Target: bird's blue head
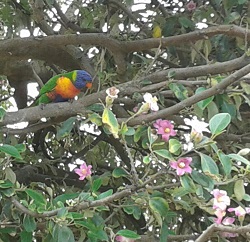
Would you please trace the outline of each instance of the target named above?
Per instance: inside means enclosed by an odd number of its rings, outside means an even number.
[[[92,87],[92,79],[91,75],[87,72],[83,70],[78,70],[74,72],[76,73],[74,85],[77,89],[81,89],[85,87],[90,88]]]

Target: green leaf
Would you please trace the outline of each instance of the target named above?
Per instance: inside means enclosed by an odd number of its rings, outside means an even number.
[[[168,72],[168,78],[171,79],[175,77],[176,73],[176,71],[170,69]]]
[[[203,198],[204,195],[203,188],[201,185],[197,185],[196,188],[195,192],[198,197]]]
[[[150,126],[149,126],[147,131],[148,137],[149,142],[150,146],[156,141],[158,137],[155,135],[156,136],[152,135],[152,130]]]
[[[227,156],[234,160],[239,161],[249,166],[250,166],[250,162],[246,159],[240,155],[236,154],[231,154],[227,155]]]
[[[46,205],[47,202],[44,196],[40,193],[34,190],[30,189],[25,189],[25,191],[37,204],[42,205]]]
[[[219,113],[218,107],[217,106],[214,101],[213,101],[209,103],[207,107],[208,115],[208,120],[209,120],[215,115]]]
[[[94,113],[90,115],[89,114],[88,118],[90,121],[98,126],[101,126],[102,124],[102,119],[100,115],[96,113]]]
[[[112,173],[112,176],[116,178],[128,176],[128,174],[123,168],[117,167],[119,168],[115,168]]]
[[[180,140],[174,139],[170,139],[169,142],[169,151],[173,154],[177,155],[180,154],[181,150],[181,146],[182,147],[180,142],[178,141]]]
[[[201,158],[201,164],[202,170],[205,174],[209,173],[210,174],[217,175],[219,174],[219,170],[214,160],[209,156],[205,154],[201,153],[199,153],[199,154]]]
[[[96,231],[88,231],[87,236],[88,234],[88,237],[91,242],[104,241],[108,241],[108,237],[106,232],[102,230],[104,229],[101,228],[99,229],[94,230]]]
[[[212,117],[209,122],[209,126],[212,134],[215,135],[217,135],[221,133],[229,124],[231,120],[231,116],[227,113],[219,113]]]
[[[203,45],[204,43],[203,50],[205,54],[206,59],[208,59],[210,52],[211,54],[212,47],[210,39],[206,39],[205,41],[204,39]]]
[[[74,199],[79,196],[79,193],[71,193],[66,194],[63,194],[56,197],[55,197],[53,201],[55,205],[56,204],[60,201],[60,202],[64,203],[68,200]]]
[[[16,175],[13,170],[9,167],[6,167],[5,170],[5,179],[10,181],[14,184],[16,181]]]
[[[33,232],[36,228],[36,223],[34,217],[30,217],[32,216],[26,214],[24,217],[23,224],[24,227],[27,232]]]
[[[105,192],[100,194],[97,199],[98,200],[100,200],[110,196],[113,194],[113,189],[109,189],[109,190]]]
[[[221,107],[221,112],[230,114],[231,117],[234,118],[236,117],[237,112],[235,104],[227,103],[228,102],[223,102],[222,106]]]
[[[202,109],[203,110],[213,101],[214,97],[215,96],[212,96],[208,98],[201,101],[197,102],[198,107]],[[201,93],[205,91],[206,89],[207,91],[207,89],[203,87],[200,87],[196,89],[195,94]]]
[[[97,192],[101,186],[102,184],[102,180],[103,179],[99,178],[93,181],[92,190],[93,192]]]
[[[161,149],[159,150],[154,150],[153,152],[160,156],[169,160],[174,160],[174,159],[169,151],[165,149]]]
[[[93,104],[89,106],[85,109],[90,110],[94,112],[98,112],[96,113],[101,112],[103,112],[104,108],[102,104]]]
[[[163,220],[160,236],[160,241],[158,242],[166,242],[169,240],[167,240],[169,233],[168,223],[167,222],[165,218],[164,221]]]
[[[84,214],[80,212],[69,212],[67,217],[70,216],[74,219],[72,220],[76,220],[83,219],[84,218]]]
[[[132,207],[134,208],[133,211],[133,213],[132,213],[135,219],[138,220],[140,219],[142,212],[140,208],[141,207],[136,206]]]
[[[33,239],[32,232],[28,232],[24,230],[20,233],[21,242],[32,242],[32,237]]]
[[[12,188],[6,188],[8,189],[4,189],[1,191],[3,195],[7,197],[11,197],[15,194],[15,190]]]
[[[56,227],[58,231],[57,232],[57,241],[60,242],[64,241],[71,242],[75,242],[74,235],[71,229],[65,225],[61,226],[56,226]]]
[[[11,181],[7,180],[0,180],[0,188],[6,189],[11,188],[13,187],[13,183]]]
[[[240,19],[241,15],[237,12],[233,12],[229,14],[228,14],[225,19],[224,22],[225,24],[229,24],[232,23],[237,20]]]
[[[153,84],[152,83],[152,81],[147,79],[142,80],[140,83],[144,86]]]
[[[231,173],[232,167],[232,162],[230,158],[221,151],[218,151],[217,154],[221,163],[225,173],[227,176]]]
[[[79,199],[80,201],[87,200],[92,200],[92,197],[90,193],[85,192],[81,192],[79,195]]]
[[[71,117],[65,121],[61,124],[60,128],[57,129],[56,139],[57,138],[59,140],[69,135],[74,126],[75,122],[78,119],[75,117]]]
[[[174,93],[177,98],[181,101],[185,100],[188,96],[188,91],[182,84],[178,83],[171,83],[170,82],[169,87]]]
[[[196,188],[194,183],[193,181],[189,176],[185,175],[183,176],[181,176],[180,179],[181,184],[186,190],[191,192],[195,192]]]
[[[83,220],[85,221],[74,221],[74,222],[76,225],[84,227],[88,229],[88,230],[92,230],[93,232],[96,228],[94,224],[92,223],[94,222],[87,221]]]
[[[238,201],[242,201],[246,193],[245,194],[245,189],[244,182],[241,178],[240,180],[237,180],[234,185],[234,192],[235,196]]]
[[[192,22],[189,18],[185,17],[179,17],[179,22],[184,28],[188,28],[193,29],[194,27],[194,22]]]
[[[143,134],[147,129],[147,127],[145,126],[139,126],[135,132],[134,137],[134,142],[136,142],[137,143],[140,139]]]
[[[171,195],[175,198],[177,198],[185,196],[185,195],[191,193],[188,191],[183,187],[178,187],[176,188],[172,191],[171,190]]]
[[[209,190],[209,191],[213,190],[214,186],[214,181],[210,177],[205,175],[201,172],[199,172],[195,170],[193,170],[191,174],[192,179],[197,183],[201,185],[202,187],[210,189]]]
[[[68,209],[65,207],[63,207],[59,209],[57,213],[57,218],[65,219],[68,214]]]
[[[165,217],[169,209],[169,206],[167,202],[164,198],[160,197],[152,197],[149,201],[149,206],[152,211],[157,212],[160,216]]]
[[[24,144],[16,144],[15,147],[18,151],[18,152],[22,152],[26,151],[26,145]]]
[[[0,108],[0,122],[2,122],[4,117],[6,113],[6,110],[1,107]]]
[[[120,131],[120,135],[121,133],[124,137],[125,134],[128,130],[127,124],[126,123],[122,123]]]
[[[125,230],[120,230],[115,234],[118,235],[128,238],[135,239],[140,239],[140,236],[135,232],[130,230],[124,229]]]
[[[131,127],[128,127],[127,131],[125,133],[126,136],[133,136],[135,133],[135,129]]]
[[[248,201],[249,203],[250,199],[250,195],[246,194],[245,194],[243,198],[243,200]]]
[[[51,8],[54,3],[54,0],[46,0],[46,2]]]
[[[150,158],[147,154],[147,156],[144,156],[143,159],[143,163],[145,164],[149,164],[150,162]]]
[[[240,4],[240,5],[248,2],[248,0],[238,0],[238,4]]]
[[[114,114],[107,108],[105,108],[102,116],[102,122],[108,126],[108,130],[112,133],[115,138],[119,138],[118,133],[119,129],[119,125],[117,120]]]
[[[6,144],[2,144],[4,145],[0,145],[0,151],[1,151],[9,155],[19,159],[23,159],[22,158],[20,154],[17,149],[13,146]]]

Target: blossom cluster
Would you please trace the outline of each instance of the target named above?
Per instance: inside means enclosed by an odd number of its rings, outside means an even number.
[[[226,211],[230,212],[234,212],[241,224],[244,221],[245,215],[250,213],[250,208],[246,207],[246,208],[239,206],[235,208],[227,208],[230,204],[230,197],[228,196],[226,191],[217,189],[215,189],[211,192],[214,197],[213,200],[213,204],[214,214],[218,217],[214,219],[214,222],[218,224],[229,225],[233,224],[235,220],[235,218],[231,217],[225,217],[226,215]],[[225,232],[221,233],[221,236],[226,237],[234,237],[239,236],[235,233],[232,233]]]
[[[172,121],[159,119],[152,125],[156,128],[157,132],[157,134],[161,135],[162,140],[168,142],[170,138],[170,136],[176,136],[176,132],[174,129],[174,125],[170,122]],[[181,176],[185,174],[186,173],[190,173],[192,172],[192,168],[190,166],[191,161],[192,163],[192,158],[190,157],[183,157],[185,158],[181,158],[176,161],[171,161],[170,164],[171,167],[176,170],[176,174],[179,176]]]

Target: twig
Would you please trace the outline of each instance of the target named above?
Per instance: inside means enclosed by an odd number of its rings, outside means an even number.
[[[67,207],[68,211],[75,211],[87,209],[105,205],[114,201],[130,195],[134,189],[134,187],[130,187],[130,188],[124,190],[116,193],[108,197],[99,200],[93,201],[85,201],[75,206],[69,207]],[[18,210],[33,217],[40,218],[52,217],[57,215],[58,211],[61,209],[57,209],[41,213],[34,212],[28,209],[13,197],[11,199],[12,202]]]
[[[108,3],[111,3],[115,5],[125,13],[127,14],[130,19],[134,21],[134,23],[135,23],[140,27],[142,27],[140,28],[144,27],[144,23],[143,25],[140,21],[138,21],[136,16],[134,16],[134,14],[125,6],[120,2],[115,0],[108,0]]]
[[[139,181],[139,179],[136,169],[134,159],[133,159],[131,154],[130,149],[127,145],[126,141],[124,141],[124,146],[128,154],[128,156],[130,161],[131,169],[131,173],[134,183],[134,185],[138,185]]]

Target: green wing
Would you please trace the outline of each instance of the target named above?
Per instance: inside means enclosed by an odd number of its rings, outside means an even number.
[[[55,76],[50,79],[49,80],[40,90],[39,92],[39,96],[40,96],[51,91],[56,87],[58,78],[62,77],[63,76],[68,78],[71,79],[72,82],[73,80],[72,81],[73,73],[76,71],[71,71],[73,72],[63,73]]]
[[[57,75],[49,79],[47,83],[40,89],[39,94],[35,101],[34,102],[31,106],[35,106],[39,104],[40,103],[48,103],[49,101],[49,99],[45,94],[50,92],[53,91],[57,84],[57,79],[63,76],[64,76],[68,78],[73,82],[73,78],[76,74],[75,71],[71,71],[73,72],[64,73]]]
[[[39,97],[40,96],[51,91],[56,87],[58,78],[64,75],[62,74],[58,74],[60,75],[57,75],[48,80],[47,84],[46,82],[45,85],[40,89],[39,93]]]

